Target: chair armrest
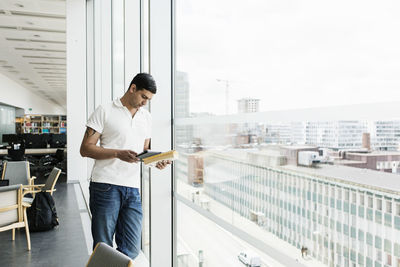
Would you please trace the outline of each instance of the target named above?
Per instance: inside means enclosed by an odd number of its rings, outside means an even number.
[[[28,179],[29,183],[29,185],[34,185],[34,181],[36,178],[36,176],[33,176]]]
[[[45,184],[39,184],[35,185],[24,185],[21,187],[25,190],[35,189],[39,189],[45,186]]]
[[[23,201],[22,200],[22,205],[24,209],[27,208],[31,207],[31,204],[27,203]]]
[[[23,196],[27,194],[34,194],[40,192],[41,192],[41,190],[44,186],[44,184],[40,184],[38,185],[23,185],[22,187],[23,191],[22,194]]]
[[[45,192],[51,193],[55,191],[56,191],[55,187],[53,190],[45,190]]]

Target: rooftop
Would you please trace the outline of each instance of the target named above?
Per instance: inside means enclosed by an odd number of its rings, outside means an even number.
[[[331,180],[335,182],[339,182],[361,187],[393,194],[400,196],[400,175],[365,169],[344,166],[332,165],[325,165],[321,164],[316,167],[306,167],[289,165],[281,166],[281,168],[292,171],[309,175],[315,176],[322,179]]]
[[[325,180],[331,181],[337,183],[343,183],[358,187],[362,187],[366,189],[380,191],[400,196],[400,175],[384,172],[360,168],[351,167],[343,165],[335,165],[319,164],[314,167],[309,167],[289,165],[285,165],[278,167],[282,169],[313,176]],[[228,149],[230,150],[216,151],[212,151],[212,153],[231,159],[245,160],[247,152],[264,155],[274,155],[275,150],[264,150],[250,149],[246,150]],[[362,161],[348,160],[335,160],[335,164],[342,163],[362,163]],[[386,155],[386,153],[377,151],[375,155]],[[396,153],[400,154],[399,152],[392,152]],[[206,151],[210,153],[211,151]]]
[[[335,159],[334,157],[334,164],[358,164],[367,163],[364,161],[355,160],[341,159]]]
[[[292,145],[281,145],[282,148],[290,150],[297,150],[308,149],[312,149],[314,150],[319,148],[316,146],[306,145],[302,145],[294,144]]]
[[[398,151],[372,151],[368,153],[367,153],[347,152],[350,153],[353,155],[368,156],[366,157],[375,156],[394,156],[392,155],[398,156],[396,155],[400,156],[400,152]]]

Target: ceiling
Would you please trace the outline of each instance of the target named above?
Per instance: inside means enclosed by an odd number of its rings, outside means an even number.
[[[27,89],[32,91],[37,95],[66,109],[66,4],[65,0],[0,0],[0,72]]]

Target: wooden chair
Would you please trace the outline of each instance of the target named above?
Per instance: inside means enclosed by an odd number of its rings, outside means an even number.
[[[30,236],[28,223],[26,211],[26,205],[23,204],[22,199],[22,184],[12,185],[8,186],[0,187],[0,232],[5,231],[12,229],[12,240],[15,240],[15,229],[25,227],[26,235],[28,250],[31,250]]]
[[[56,191],[55,186],[58,179],[61,173],[61,170],[55,167],[54,167],[47,179],[45,184],[32,185],[24,186],[24,196],[28,193],[32,193],[34,195],[35,193],[42,192],[49,192],[52,196],[54,191]],[[34,198],[24,197],[23,200],[25,203],[32,204]]]
[[[133,261],[129,257],[115,249],[102,242],[98,242],[93,252],[90,257],[86,267],[107,267],[111,266],[116,267],[133,267]]]
[[[20,184],[25,185],[33,185],[34,183],[34,179],[37,177],[31,177],[30,175],[30,171],[29,162],[27,161],[5,161],[4,163],[2,177],[1,179],[7,179],[10,181],[10,185]]]

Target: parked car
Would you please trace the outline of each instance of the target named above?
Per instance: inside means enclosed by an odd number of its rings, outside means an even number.
[[[240,254],[239,252],[238,258],[242,263],[249,267],[261,267],[261,260],[259,256],[252,253],[246,252],[241,252]]]

